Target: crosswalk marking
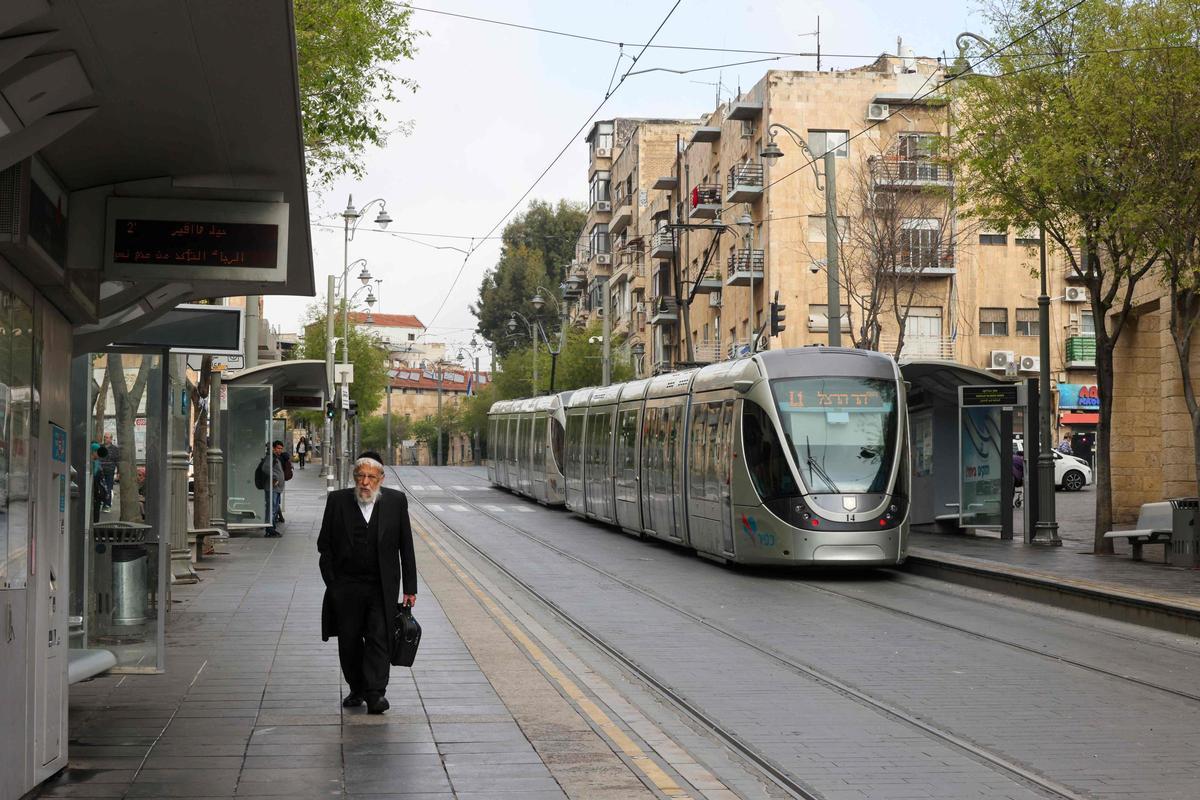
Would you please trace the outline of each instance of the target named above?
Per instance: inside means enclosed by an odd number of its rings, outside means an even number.
[[[465,513],[467,510],[466,506],[459,504],[451,504],[448,508],[452,511],[460,513]]]
[[[427,507],[429,511],[436,513],[441,513],[443,510],[442,506],[438,504],[428,504]]]

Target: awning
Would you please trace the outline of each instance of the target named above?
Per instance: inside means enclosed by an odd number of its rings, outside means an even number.
[[[1073,412],[1068,412],[1060,414],[1060,423],[1068,425],[1099,425],[1099,413]]]
[[[273,404],[276,410],[284,408],[311,408],[310,399],[318,405],[327,400],[326,383],[327,379],[326,362],[322,360],[291,360],[263,364],[250,369],[238,371],[225,379],[225,383],[233,385],[270,385],[273,390]]]

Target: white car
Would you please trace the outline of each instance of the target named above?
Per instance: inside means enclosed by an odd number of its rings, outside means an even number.
[[[1087,462],[1073,455],[1066,455],[1054,449],[1053,453],[1055,470],[1054,476],[1056,486],[1066,491],[1080,491],[1084,486],[1092,484],[1093,480],[1092,468]],[[1025,467],[1026,480],[1036,479],[1037,462],[1031,463],[1027,461]],[[1023,453],[1023,442],[1018,440],[1014,442],[1014,451]]]

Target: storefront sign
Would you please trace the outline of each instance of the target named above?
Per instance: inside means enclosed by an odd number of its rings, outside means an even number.
[[[1100,405],[1099,393],[1097,385],[1058,384],[1060,410],[1087,410],[1098,409]]]

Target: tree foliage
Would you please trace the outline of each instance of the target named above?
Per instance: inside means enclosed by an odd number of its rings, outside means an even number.
[[[354,380],[350,388],[350,396],[364,416],[374,415],[382,401],[387,382],[387,351],[379,336],[351,322],[349,341],[349,360],[354,366]],[[303,346],[300,350],[302,359],[325,360],[327,339],[325,303],[310,306]],[[340,338],[335,357],[339,364],[343,354],[344,336],[343,315],[340,310],[335,313],[335,338]]]
[[[317,186],[325,186],[344,173],[360,178],[365,171],[361,160],[368,146],[383,146],[388,135],[387,118],[380,105],[397,100],[398,90],[416,91],[416,83],[393,72],[397,62],[415,57],[417,39],[424,34],[410,27],[412,10],[392,0],[294,0],[301,110],[305,150],[310,180]],[[403,122],[393,130],[407,132],[409,125]]]
[[[599,321],[585,328],[571,327],[567,329],[566,341],[556,360],[554,391],[559,392],[601,384],[603,371],[601,356],[602,346],[600,342],[601,328]],[[501,360],[501,368],[493,379],[496,400],[527,397],[549,393],[552,359],[543,341],[538,348],[538,387],[535,393],[532,380],[533,356],[531,347],[527,344],[509,351]],[[612,383],[629,380],[633,374],[631,365],[618,356],[618,342],[613,342]],[[558,347],[558,336],[549,331],[550,338]]]
[[[1146,146],[1143,128],[1147,114],[1144,75],[1130,68],[1142,57],[1136,47],[1159,42],[1146,41],[1138,21],[1158,0],[1091,0],[1064,14],[1065,4],[1043,0],[995,0],[983,10],[998,43],[1010,45],[988,62],[987,72],[964,76],[954,83],[959,95],[955,149],[960,163],[957,174],[964,203],[975,217],[1017,227],[1043,226],[1050,241],[1065,254],[1077,276],[1088,286],[1096,331],[1097,382],[1100,396],[1100,423],[1097,435],[1095,553],[1112,552],[1112,544],[1102,536],[1113,525],[1110,455],[1114,349],[1130,317],[1136,285],[1151,268],[1157,255],[1144,203]]]
[[[506,325],[513,310],[532,318],[535,312],[529,301],[539,284],[559,300],[564,267],[574,259],[577,241],[587,214],[580,204],[560,200],[556,206],[543,201],[533,201],[526,210],[506,225],[502,234],[502,248],[499,261],[482,279],[478,301],[470,308],[478,319],[477,331],[487,340],[495,343],[500,354],[506,353],[517,344],[508,339]],[[553,313],[553,303],[548,299],[545,313]]]

